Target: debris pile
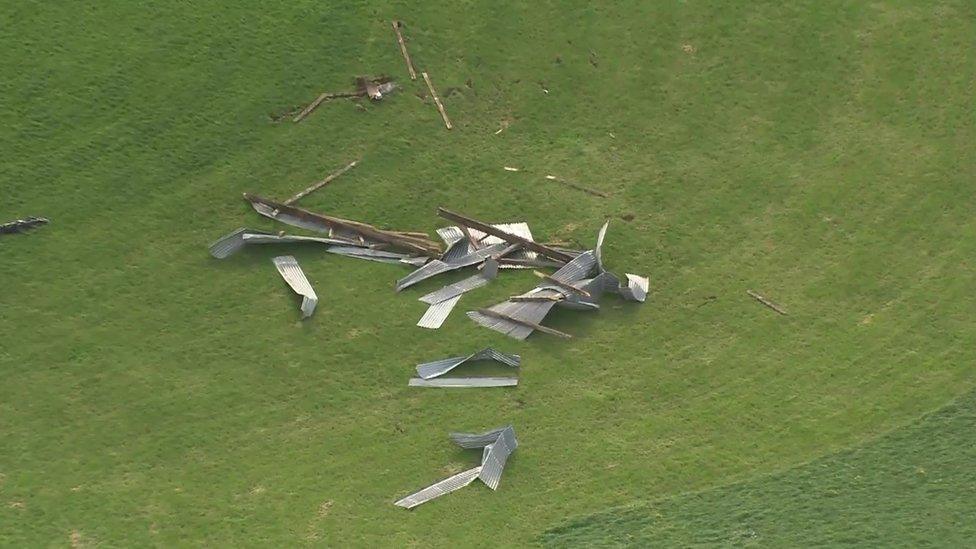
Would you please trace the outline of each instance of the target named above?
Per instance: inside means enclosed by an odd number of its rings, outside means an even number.
[[[451,433],[450,437],[455,444],[466,449],[482,449],[481,465],[445,479],[395,502],[395,505],[410,509],[471,484],[475,479],[479,479],[492,490],[497,490],[501,476],[508,458],[515,450],[518,444],[513,426],[508,426],[492,430],[481,434]]]
[[[521,357],[517,355],[510,355],[499,352],[491,348],[487,348],[467,356],[457,356],[417,365],[416,369],[419,377],[409,380],[409,386],[418,387],[441,387],[462,388],[514,386],[518,384],[518,377],[441,377],[467,362],[491,360],[517,369],[521,363]]]
[[[0,234],[26,233],[28,231],[49,223],[50,222],[47,218],[30,216],[29,217],[12,221],[6,223],[0,224]]]
[[[349,92],[323,92],[314,100],[298,112],[293,119],[293,122],[300,122],[319,106],[323,101],[340,98],[353,98],[368,97],[372,100],[377,101],[382,100],[384,96],[393,92],[397,87],[392,78],[385,76],[374,77],[358,76],[355,80],[355,91]]]

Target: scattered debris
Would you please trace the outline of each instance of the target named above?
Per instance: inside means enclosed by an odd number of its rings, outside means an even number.
[[[763,296],[757,293],[752,290],[747,290],[747,294],[766,306],[770,308],[781,315],[787,316],[787,312],[778,305],[769,300]]]
[[[439,207],[438,210],[438,215],[444,218],[463,225],[472,229],[476,229],[485,233],[496,237],[509,243],[516,243],[520,244],[527,249],[531,250],[550,258],[562,261],[569,261],[573,259],[571,255],[537,243],[530,239],[511,233],[496,228],[491,225],[472,219]]]
[[[303,297],[301,308],[303,319],[310,317],[313,313],[317,304],[317,296],[315,292],[295,258],[292,256],[279,256],[272,259],[275,265],[282,277],[295,292]]]
[[[420,378],[411,378],[407,386],[416,387],[441,388],[481,388],[502,387],[517,386],[519,379],[512,377],[493,377],[484,376],[480,377],[460,377],[442,378],[427,380]]]
[[[392,23],[402,55],[405,61],[411,80],[416,80],[416,73],[414,67],[410,58],[400,29],[405,25],[400,21],[393,21]]]
[[[520,171],[519,168],[504,166],[503,169],[507,171],[513,172],[517,172]]]
[[[417,325],[429,329],[436,329],[440,327],[449,315],[464,293],[488,284],[492,280],[497,277],[499,266],[498,260],[490,257],[485,262],[480,273],[422,296],[419,300],[430,305],[427,311]]]
[[[557,181],[567,186],[586,193],[596,196],[607,198],[610,196],[605,192],[583,186],[557,177],[552,175],[547,175],[544,177],[548,180]]]
[[[468,229],[465,225],[456,226],[437,229],[437,233],[449,248],[451,253],[461,255],[472,252],[479,248],[505,242],[500,238],[485,233],[476,229]],[[520,245],[519,249],[495,256],[499,263],[501,268],[529,268],[533,266],[559,266],[563,264],[538,259],[537,253],[523,249]],[[535,240],[527,223],[521,222],[510,223],[492,224],[494,228],[520,237],[529,240]],[[471,244],[466,247],[458,241],[465,239]],[[521,264],[527,262],[530,264]]]
[[[427,73],[428,72],[422,72],[422,76],[429,90],[437,108],[441,115],[447,129],[452,130],[453,126],[447,115],[442,103],[435,90]]]
[[[445,253],[442,259],[435,259],[430,261],[405,277],[397,280],[395,288],[397,292],[436,275],[481,263],[487,259],[503,251],[506,246],[504,242],[475,250],[457,258],[449,257],[451,250]]]
[[[328,175],[323,180],[319,181],[305,189],[283,202],[286,205],[291,205],[299,200],[329,183],[357,165],[359,161],[355,160],[339,170]]]
[[[691,44],[685,44],[682,46],[682,50],[686,53],[694,53],[696,52],[696,48]]]
[[[497,490],[503,470],[508,458],[516,449],[518,445],[513,426],[508,426],[479,434],[451,433],[450,437],[454,443],[465,449],[483,449],[481,465],[474,468],[452,476],[422,490],[396,501],[394,505],[410,509],[436,498],[464,487],[479,479],[492,490]]]
[[[555,305],[578,310],[599,310],[598,301],[604,292],[616,292],[624,299],[641,302],[645,300],[649,285],[648,278],[627,274],[625,284],[615,275],[604,269],[602,258],[602,247],[609,221],[600,230],[595,248],[578,255],[551,275],[543,275],[546,282],[525,293],[488,308],[467,312],[468,316],[479,324],[517,339],[525,339],[535,330],[569,339],[569,334],[541,325],[543,319]]]
[[[293,226],[313,231],[327,233],[335,237],[337,232],[343,237],[354,236],[360,238],[365,242],[383,243],[412,252],[435,257],[440,255],[440,245],[426,237],[414,236],[422,233],[407,233],[383,230],[364,223],[315,213],[244,192],[244,197],[259,214]]]
[[[518,367],[522,364],[520,355],[509,355],[495,350],[489,347],[475,353],[465,356],[457,356],[420,364],[416,366],[417,374],[423,379],[432,379],[443,375],[451,371],[464,363],[475,361],[492,360],[513,367]]]
[[[548,95],[549,94],[549,90],[544,83],[540,81],[539,84],[543,92]]]
[[[4,234],[25,233],[40,226],[48,224],[50,222],[47,218],[30,216],[29,217],[12,221],[6,223],[0,224],[0,234]]]
[[[314,101],[310,103],[293,118],[293,122],[299,122],[309,115],[313,111],[324,101],[339,98],[346,98],[369,97],[374,100],[378,100],[382,99],[384,95],[396,90],[396,85],[391,78],[386,76],[374,77],[366,77],[360,76],[355,79],[356,87],[356,91],[352,92],[325,93],[321,93]]]

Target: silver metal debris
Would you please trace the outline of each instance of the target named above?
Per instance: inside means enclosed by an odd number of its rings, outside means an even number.
[[[463,242],[465,243],[458,245],[458,249],[463,251],[460,255],[472,252],[475,248],[467,239],[460,227],[452,226],[437,229],[438,236],[448,245],[449,249],[456,243]],[[540,260],[537,253],[520,249],[505,257],[513,262],[509,263],[501,263],[500,267],[504,269],[516,269],[533,268],[532,262]],[[534,239],[528,224],[524,222],[492,224],[492,227],[534,242]],[[468,229],[469,234],[482,247],[506,242],[500,238],[486,234],[476,229]],[[520,262],[527,262],[530,264],[524,264]]]
[[[492,360],[511,367],[519,367],[521,363],[521,359],[520,355],[511,355],[499,352],[491,348],[487,348],[466,356],[458,356],[420,364],[417,365],[416,369],[419,376],[424,379],[430,379],[438,377],[469,361]]]
[[[404,289],[436,275],[455,270],[480,263],[504,250],[508,245],[504,242],[473,251],[449,263],[436,259],[429,262],[420,268],[397,281],[396,288],[398,292]]]
[[[496,260],[489,258],[482,269],[479,273],[461,281],[446,286],[438,290],[425,295],[418,299],[422,302],[433,305],[486,285],[497,276],[499,265]]]
[[[441,327],[444,322],[461,298],[461,294],[450,298],[446,299],[438,303],[431,304],[425,313],[418,322],[416,326],[429,329],[437,329]]]
[[[396,501],[394,505],[410,509],[443,495],[457,490],[470,484],[476,477],[493,490],[497,490],[501,476],[509,456],[514,452],[518,445],[513,426],[508,426],[479,434],[459,433],[451,433],[450,438],[464,449],[482,449],[482,465],[450,477],[422,490]]]
[[[433,379],[411,378],[408,385],[412,387],[455,388],[481,388],[500,387],[517,386],[519,381],[518,378],[510,377],[494,377],[482,376],[480,377],[446,377]]]
[[[649,278],[631,274],[625,274],[627,281],[626,286],[621,283],[619,290],[620,295],[626,299],[639,302],[645,302],[649,287]]]
[[[317,296],[315,292],[295,258],[292,256],[279,256],[272,259],[282,277],[294,291],[303,297],[301,308],[303,319],[311,316],[315,309],[317,304]]]
[[[23,233],[49,223],[49,219],[41,217],[30,216],[25,218],[12,221],[0,224],[0,234],[8,234]]]
[[[325,250],[331,253],[361,259],[389,263],[401,263],[405,260],[411,260],[418,256],[368,248],[349,246],[331,246]]]

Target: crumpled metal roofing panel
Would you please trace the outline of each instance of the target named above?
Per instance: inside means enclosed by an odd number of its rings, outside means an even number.
[[[609,224],[609,220],[607,220],[600,230],[598,236],[594,252],[596,260],[596,264],[599,272],[603,272],[604,268],[602,260],[602,248]]]
[[[587,278],[593,270],[597,263],[596,252],[591,250],[581,254],[552,274],[551,278],[555,279],[568,284]]]
[[[481,471],[480,466],[452,476],[436,483],[413,494],[407,496],[395,502],[395,505],[409,509],[413,508],[436,498],[464,487],[470,484],[477,478]]]
[[[367,248],[352,246],[331,246],[326,250],[330,253],[361,259],[390,263],[401,263],[405,259],[410,259],[416,257],[412,255]]]
[[[444,242],[449,246],[449,251],[445,253],[445,257],[453,253],[459,256],[465,253],[471,253],[474,249],[458,226],[438,228],[437,233]],[[534,239],[528,224],[523,222],[492,224],[493,227],[511,234],[533,241]],[[476,229],[469,229],[469,234],[484,247],[506,242],[498,237],[488,235]],[[510,259],[535,260],[539,257],[535,252],[523,250],[519,250],[508,255]],[[512,269],[532,268],[532,266],[515,265],[507,264],[500,267]],[[463,252],[452,252],[450,249],[456,245],[459,250],[466,250]]]
[[[556,303],[555,301],[542,301],[520,302],[506,301],[488,308],[489,309],[517,319],[537,324],[541,322]],[[516,339],[523,340],[529,336],[535,329],[506,319],[489,316],[476,311],[468,311],[467,316],[480,325],[507,335]]]
[[[501,243],[474,251],[460,258],[454,263],[449,264],[439,260],[433,260],[411,273],[397,281],[396,286],[396,291],[400,291],[410,286],[437,275],[479,263],[503,250],[508,245]]]
[[[511,429],[514,434],[514,429],[512,425],[508,425],[494,429],[481,433],[465,433],[455,432],[449,433],[449,438],[460,447],[467,449],[483,448],[495,442],[504,431]]]
[[[430,329],[438,329],[450,314],[453,309],[462,297],[460,294],[455,297],[430,305],[425,313],[418,322],[417,326]]]
[[[445,286],[440,289],[425,295],[418,299],[421,301],[430,304],[435,304],[462,294],[486,285],[497,276],[499,266],[497,261],[491,258],[488,258],[483,269],[477,274],[450,285]]]
[[[487,348],[467,356],[457,356],[420,364],[415,367],[419,376],[424,379],[431,379],[442,375],[452,370],[458,366],[468,361],[487,360],[493,360],[512,367],[519,367],[521,362],[520,355],[509,355],[495,350],[491,348]]]
[[[512,377],[495,377],[483,376],[481,377],[444,377],[433,379],[411,378],[408,385],[414,387],[460,388],[481,388],[518,386],[518,378]]]
[[[303,319],[311,316],[315,309],[317,304],[317,296],[315,292],[295,258],[292,256],[279,256],[272,259],[282,277],[294,291],[303,297],[303,301],[301,307]]]
[[[352,241],[336,238],[303,236],[299,235],[282,235],[259,232],[248,230],[243,236],[244,243],[249,244],[304,243],[309,242],[344,246],[359,245]]]
[[[646,298],[649,288],[649,278],[631,274],[625,274],[627,281],[627,285],[620,284],[619,292],[622,297],[631,301],[644,302]]]
[[[245,233],[256,234],[271,234],[265,232],[241,227],[221,237],[210,245],[209,250],[212,256],[219,259],[223,259],[232,255],[245,246],[244,237]]]
[[[502,473],[508,458],[514,451],[517,446],[513,429],[510,427],[502,431],[496,441],[490,445],[486,447],[483,453],[482,468],[479,477],[487,486],[493,490],[497,490]]]

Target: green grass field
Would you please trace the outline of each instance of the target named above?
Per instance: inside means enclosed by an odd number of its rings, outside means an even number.
[[[30,235],[0,238],[0,546],[461,546],[572,542],[572,525],[618,507],[673,500],[682,541],[743,542],[695,530],[742,522],[733,517],[696,520],[707,506],[769,484],[770,500],[751,498],[748,509],[781,504],[782,483],[845,479],[803,463],[848,463],[847,457],[825,458],[910,423],[976,387],[972,348],[976,243],[976,116],[974,112],[976,9],[972,2],[627,2],[599,5],[577,2],[364,3],[317,2],[209,4],[19,2],[0,12],[0,151],[0,220],[40,214],[53,222]],[[465,297],[440,331],[414,327],[426,307],[415,298],[461,276],[440,278],[397,295],[391,285],[409,270],[293,248],[253,249],[221,262],[207,255],[208,242],[240,225],[277,231],[239,198],[244,190],[282,199],[358,156],[362,165],[301,203],[311,209],[403,230],[434,230],[438,204],[492,222],[527,220],[539,240],[575,239],[590,246],[602,221],[612,219],[605,254],[609,269],[650,276],[653,294],[643,306],[608,298],[599,313],[558,312],[545,322],[577,336],[570,343],[536,334],[522,344],[475,325],[462,314],[533,286],[531,272],[510,273]],[[477,461],[477,454],[452,448],[447,431],[485,429],[512,422],[521,440],[496,493],[476,485],[407,513],[392,501]],[[489,346],[524,355],[519,388],[471,392],[407,389],[414,363]],[[393,74],[405,89],[381,103],[327,102],[302,124],[270,124],[269,115],[310,101],[321,91],[346,89],[356,74]],[[269,258],[294,253],[320,294],[319,310],[305,323]],[[448,133],[419,81],[409,81],[389,25],[403,18],[414,64],[431,75],[457,128]],[[811,532],[806,541],[872,543],[872,537],[846,537],[839,519]],[[658,539],[656,526],[628,518],[608,539]],[[611,198],[593,197],[543,179],[549,173],[604,190]],[[948,507],[973,492],[971,483],[931,492]],[[891,452],[856,453],[858,468],[890,467]],[[744,294],[752,287],[790,310],[781,318]],[[933,546],[968,539],[944,523]],[[957,446],[974,445],[973,429],[950,429]],[[769,543],[795,541],[785,521]],[[928,436],[912,428],[891,436]]]

